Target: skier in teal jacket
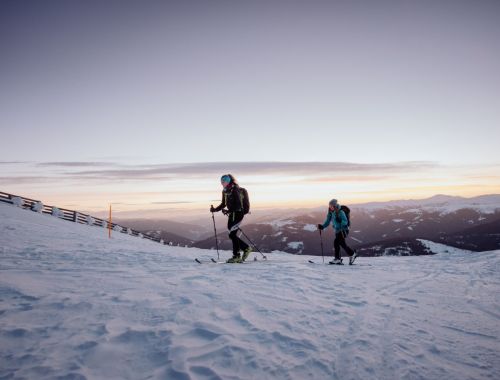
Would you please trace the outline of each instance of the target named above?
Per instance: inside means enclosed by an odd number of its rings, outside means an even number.
[[[347,216],[336,199],[332,199],[329,203],[329,208],[326,219],[323,224],[318,224],[318,229],[322,230],[328,227],[331,222],[335,233],[334,247],[335,257],[329,264],[337,264],[341,266],[342,262],[340,251],[341,246],[346,251],[349,256],[349,265],[353,264],[357,256],[356,250],[354,250],[348,246],[345,240],[349,232],[348,221]]]

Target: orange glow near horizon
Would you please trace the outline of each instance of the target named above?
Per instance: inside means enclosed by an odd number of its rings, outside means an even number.
[[[467,197],[471,197],[486,194],[500,193],[500,185],[499,181],[489,184],[481,183],[459,184],[447,185],[443,183],[391,183],[370,184],[362,183],[326,183],[309,185],[304,183],[272,183],[268,185],[241,184],[249,190],[252,209],[281,208],[303,208],[323,206],[332,198],[336,198],[345,204],[354,204],[378,201],[387,201],[401,199],[421,199],[430,197],[437,194],[443,194]],[[188,211],[201,210],[219,202],[222,190],[213,185],[211,190],[206,189],[190,192],[169,191],[151,192],[120,191],[94,192],[66,191],[62,193],[39,191],[35,193],[26,191],[12,191],[12,193],[40,200],[47,204],[70,209],[91,212],[104,212],[112,203],[114,212],[131,212],[136,211],[141,214],[156,210]]]
[[[333,197],[345,204],[353,204],[404,199],[422,199],[441,194],[470,197],[486,194],[500,194],[500,176],[496,173],[499,166],[479,167],[454,167],[448,166],[408,172],[381,172],[371,171],[365,174],[344,172],[338,175],[326,174],[316,171],[297,174],[266,173],[262,175],[237,175],[240,185],[249,191],[252,209],[281,208],[303,208],[323,206]],[[53,182],[35,183],[28,185],[21,183],[2,188],[6,192],[39,200],[46,204],[86,212],[98,213],[105,212],[111,203],[115,212],[142,215],[163,211],[181,213],[207,209],[212,204],[216,205],[220,202],[222,189],[218,178],[211,175],[180,176],[174,180],[164,180],[144,179],[139,181],[109,180],[97,182],[81,181],[76,183],[72,180],[65,182],[59,178]]]

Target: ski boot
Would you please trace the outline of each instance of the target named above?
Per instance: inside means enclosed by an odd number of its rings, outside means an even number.
[[[243,252],[243,253],[241,261],[243,262],[247,259],[249,255],[252,252],[252,248],[251,247],[247,247]]]
[[[239,254],[235,255],[234,254],[231,258],[226,261],[226,263],[241,263],[242,261]]]
[[[355,260],[358,256],[357,252],[355,249],[353,255],[349,257],[349,265],[353,265],[353,264]]]
[[[336,258],[328,263],[331,265],[343,265],[342,260],[343,259],[338,259]]]

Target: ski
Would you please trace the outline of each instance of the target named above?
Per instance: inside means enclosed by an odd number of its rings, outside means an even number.
[[[200,264],[224,264],[227,262],[223,261],[217,261],[212,258],[211,261],[201,261],[200,259],[196,258],[195,257],[195,261]]]
[[[337,264],[329,263],[329,262],[324,264],[318,263],[312,260],[308,260],[308,263],[312,264],[327,265],[346,265],[344,264]],[[354,264],[349,264],[347,265],[354,266],[372,266],[372,264],[368,264],[362,263],[360,264],[356,263],[352,263]]]
[[[365,266],[373,266],[370,264],[336,264],[324,263],[326,264],[317,263],[309,261],[308,263],[316,265],[321,265],[338,266],[360,266],[358,267]]]
[[[202,264],[206,263],[207,264],[248,264],[252,262],[256,262],[260,261],[256,259],[249,261],[240,262],[234,263],[229,263],[225,261],[216,261],[215,259],[211,258],[210,261],[201,261],[200,259],[196,258],[195,257],[195,262]]]
[[[336,264],[329,262],[321,264],[324,265],[345,265],[341,262],[340,264]],[[308,260],[308,263],[315,264],[319,264],[321,263],[317,263],[312,260]]]
[[[328,265],[344,265],[343,263],[341,264],[335,264],[327,262],[325,263],[317,263],[316,261],[308,260],[306,261],[310,264]]]

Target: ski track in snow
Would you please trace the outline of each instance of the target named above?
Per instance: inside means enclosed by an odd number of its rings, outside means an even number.
[[[372,266],[332,266],[306,263],[312,257],[272,253],[267,262],[229,265],[198,264],[193,261],[196,256],[208,262],[216,252],[165,246],[117,233],[109,240],[104,229],[74,224],[51,217],[0,204],[0,343],[0,378],[147,379],[495,379],[500,371],[500,251],[475,254],[451,251],[432,256],[406,257],[358,258],[358,263],[368,263]],[[229,258],[230,252],[221,252],[221,258]]]

